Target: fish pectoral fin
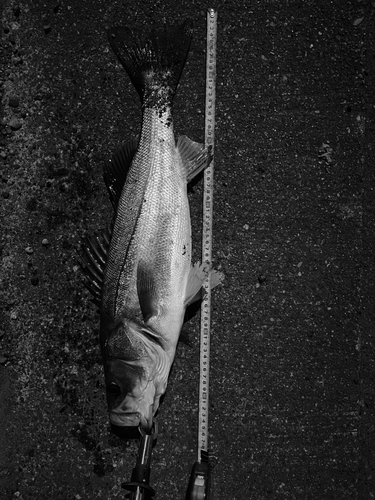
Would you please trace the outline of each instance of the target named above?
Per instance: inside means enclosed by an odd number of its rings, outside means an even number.
[[[139,261],[137,272],[137,288],[138,298],[144,321],[147,322],[151,317],[158,316],[159,310],[156,298],[155,283],[151,271],[147,265]]]
[[[144,336],[145,337],[157,342],[159,344],[161,343],[162,339],[162,337],[154,330],[148,325],[137,325],[135,329],[136,329],[139,334]]]
[[[186,290],[185,299],[184,303],[185,307],[200,299],[202,295],[202,287],[203,283],[207,276],[207,272],[203,264],[196,263],[190,268],[188,280]]]
[[[190,269],[188,281],[186,290],[186,294],[184,303],[185,307],[201,299],[202,297],[202,287],[208,273],[210,274],[210,288],[212,289],[222,282],[224,278],[223,273],[212,269],[208,269],[206,265],[197,263]]]
[[[185,166],[187,182],[188,183],[197,175],[209,165],[213,157],[212,152],[212,147],[204,148],[203,144],[192,141],[188,137],[183,135],[178,138],[177,144],[177,148],[180,154],[184,166]]]
[[[138,146],[139,138],[133,138],[126,142],[114,152],[110,161],[103,167],[103,176],[110,198],[110,200],[115,211],[116,211],[117,207],[127,176],[129,170]]]
[[[224,273],[221,272],[214,269],[211,269],[210,272],[210,286],[211,290],[223,282],[224,278]]]

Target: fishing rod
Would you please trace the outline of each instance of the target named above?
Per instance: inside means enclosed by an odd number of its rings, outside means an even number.
[[[210,348],[211,300],[210,273],[207,277],[203,285],[204,290],[201,307],[200,344],[200,366],[199,399],[198,446],[198,459],[193,466],[185,500],[209,500],[211,484],[211,465],[209,460],[208,441],[209,378]],[[205,147],[211,146],[214,154],[215,103],[216,99],[216,51],[217,29],[217,12],[211,8],[207,12],[207,41],[206,64],[206,96],[205,119]],[[202,252],[202,262],[211,270],[212,242],[213,189],[214,159],[204,171],[203,219]]]
[[[155,495],[155,491],[149,484],[151,469],[150,467],[152,450],[157,437],[157,424],[155,420],[150,434],[147,434],[139,425],[140,439],[137,460],[136,464],[132,472],[131,481],[122,484],[122,488],[131,491],[130,500],[146,500],[151,498]]]

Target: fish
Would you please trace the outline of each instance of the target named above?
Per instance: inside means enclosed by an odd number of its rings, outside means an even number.
[[[150,430],[162,396],[166,391],[170,370],[173,363],[187,307],[202,297],[202,285],[209,274],[212,289],[223,280],[222,274],[199,263],[192,264],[192,239],[187,184],[210,164],[213,150],[184,136],[175,139],[172,112],[172,104],[192,40],[192,23],[188,20],[182,24],[155,29],[144,39],[128,27],[119,26],[108,29],[109,43],[140,96],[142,113],[141,129],[138,137],[132,138],[115,151],[103,170],[103,176],[114,211],[113,221],[101,234],[89,237],[83,243],[81,261],[87,285],[100,309],[100,344],[103,362],[110,423],[116,427],[139,427]]]

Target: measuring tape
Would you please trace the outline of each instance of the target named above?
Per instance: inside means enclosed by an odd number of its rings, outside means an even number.
[[[198,461],[201,462],[201,451],[208,451],[208,421],[209,387],[210,344],[211,298],[210,277],[209,274],[203,285],[204,293],[201,306],[200,345],[200,372],[199,395],[198,454]],[[216,51],[217,29],[217,12],[213,9],[208,9],[207,16],[207,44],[206,67],[206,97],[205,120],[205,147],[211,146],[214,154],[215,103],[216,97]],[[211,269],[212,239],[213,188],[214,158],[205,171],[204,176],[203,216],[202,261],[207,267]]]
[[[208,444],[208,424],[209,390],[210,340],[211,306],[211,292],[210,273],[203,284],[204,293],[201,306],[200,343],[200,365],[198,443],[198,460],[194,463],[185,500],[209,500],[211,484],[211,465],[209,461]],[[207,45],[206,68],[206,98],[205,121],[205,147],[211,147],[214,154],[215,99],[216,69],[217,14],[213,9],[209,9],[207,15]],[[204,175],[203,218],[202,261],[208,269],[211,269],[212,237],[213,187],[214,159],[205,170]]]

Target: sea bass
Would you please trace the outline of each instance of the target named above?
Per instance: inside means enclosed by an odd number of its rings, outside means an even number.
[[[104,232],[102,236],[89,238],[83,248],[84,270],[94,297],[100,306],[100,341],[103,360],[110,421],[115,426],[142,426],[145,430],[150,429],[162,395],[164,394],[184,319],[186,307],[201,297],[203,281],[210,272],[212,287],[220,282],[221,274],[191,263],[191,226],[186,184],[210,163],[211,151],[184,136],[175,141],[172,117],[172,102],[190,46],[192,30],[189,21],[182,25],[152,32],[144,42],[128,28],[118,27],[109,30],[108,35],[110,44],[140,95],[142,106],[142,122],[139,140],[132,139],[113,154],[112,160],[104,169],[104,177],[115,212],[112,228]]]

